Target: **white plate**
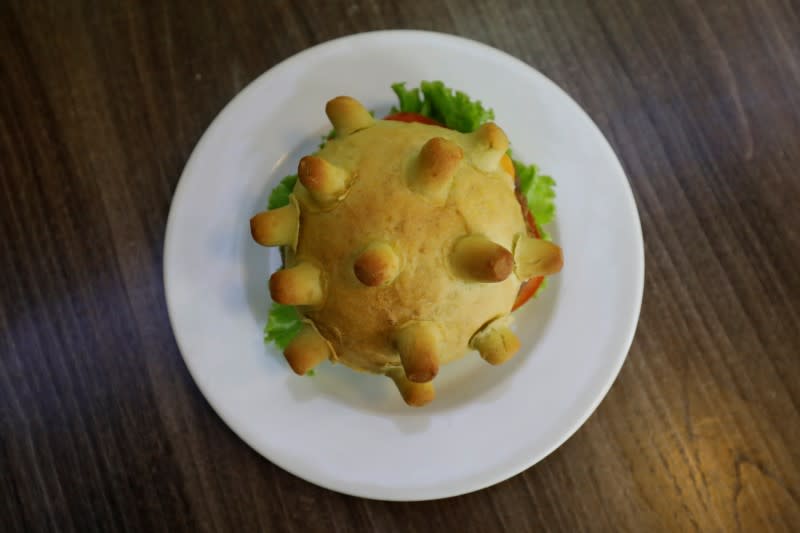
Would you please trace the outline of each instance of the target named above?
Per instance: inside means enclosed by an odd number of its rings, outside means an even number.
[[[643,243],[637,210],[622,167],[601,132],[573,100],[540,73],[513,57],[479,43],[447,35],[412,31],[390,31],[355,35],[319,45],[282,62],[249,85],[216,118],[194,150],[176,190],[168,221],[164,254],[164,280],[170,319],[183,357],[197,385],[221,418],[248,444],[278,466],[313,483],[347,494],[386,500],[420,500],[447,497],[480,489],[519,473],[548,455],[578,429],[606,394],[626,357],[637,323],[643,287]],[[382,114],[395,100],[389,84],[402,80],[412,85],[435,78],[492,106],[519,159],[535,163],[557,180],[557,222],[549,229],[566,254],[564,271],[552,279],[547,290],[518,314],[517,325],[524,347],[514,360],[498,368],[488,366],[474,354],[443,368],[436,381],[437,399],[424,409],[407,408],[389,379],[357,373],[325,363],[314,378],[294,376],[278,350],[262,343],[262,331],[269,304],[266,284],[269,274],[281,266],[278,253],[250,242],[248,219],[265,206],[269,192],[285,174],[294,173],[299,157],[314,150],[328,126],[323,110],[326,100],[341,94],[352,95]]]

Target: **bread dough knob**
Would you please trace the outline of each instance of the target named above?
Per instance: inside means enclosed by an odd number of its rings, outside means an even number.
[[[313,199],[322,207],[330,206],[343,198],[347,190],[350,179],[349,173],[342,169],[317,156],[306,156],[301,159],[298,166],[298,178],[301,183],[308,191]]]
[[[405,374],[408,380],[417,383],[423,383],[431,381],[437,375],[439,368],[439,361],[442,341],[440,328],[435,322],[413,321],[400,328],[395,335],[395,340]]]
[[[440,137],[435,137],[426,142],[421,150],[409,181],[409,188],[427,197],[436,203],[442,205],[446,202],[447,196],[455,173],[463,158],[463,150],[456,143]]]
[[[519,279],[526,280],[535,276],[544,276],[554,274],[560,271],[563,266],[563,256],[561,248],[551,242],[536,238],[523,235],[518,238],[514,247],[514,253],[515,271]]]
[[[385,243],[379,242],[368,245],[359,255],[354,262],[354,274],[359,281],[365,285],[370,287],[385,286],[392,282],[396,277],[400,270],[400,259],[391,246]]]
[[[376,121],[361,103],[352,97],[344,96],[339,96],[327,102],[325,111],[335,130],[337,135],[341,136],[345,136],[370,126]]]
[[[492,365],[497,365],[503,363],[515,355],[521,346],[519,339],[509,327],[510,317],[502,317],[493,321],[488,324],[474,335],[469,344],[471,348],[478,350],[482,358]]]
[[[317,306],[324,302],[324,291],[322,274],[319,268],[309,262],[301,262],[295,266],[276,271],[269,280],[269,287],[272,299],[279,303],[289,305],[300,305]]]
[[[292,196],[290,204],[280,208],[261,212],[250,219],[251,237],[258,243],[264,246],[290,246],[295,249],[299,230],[299,212],[295,199]]]
[[[472,134],[476,145],[472,158],[473,163],[479,168],[484,171],[492,171],[499,168],[501,159],[507,151],[509,147],[508,139],[503,130],[495,124],[490,122],[482,125]]]
[[[450,254],[451,267],[456,275],[466,280],[490,283],[503,281],[511,274],[514,264],[513,256],[509,250],[481,235],[469,235],[459,239],[455,244]]]
[[[388,371],[386,375],[394,382],[406,404],[415,407],[421,407],[431,402],[435,397],[435,390],[432,382],[422,383],[416,383],[409,380],[405,375],[403,370],[399,368],[395,368]]]

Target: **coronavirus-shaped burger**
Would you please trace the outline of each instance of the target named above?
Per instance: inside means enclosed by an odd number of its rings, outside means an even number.
[[[490,121],[469,135],[432,125],[375,119],[357,100],[341,96],[327,102],[326,111],[336,135],[315,154],[300,159],[297,182],[287,206],[257,214],[250,220],[253,239],[264,246],[281,246],[284,264],[269,280],[270,293],[275,302],[297,306],[304,325],[283,352],[294,372],[304,374],[327,358],[357,370],[390,376],[409,405],[423,405],[434,399],[433,381],[440,367],[474,349],[490,364],[501,364],[515,354],[521,344],[509,327],[511,309],[522,283],[532,277],[552,274],[562,268],[561,248],[529,234],[515,191],[514,180],[501,163],[509,143],[503,131]]]

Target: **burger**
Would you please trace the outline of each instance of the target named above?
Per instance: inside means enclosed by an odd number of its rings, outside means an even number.
[[[331,99],[324,108],[333,128],[317,152],[300,159],[296,176],[287,177],[271,195],[269,208],[250,219],[251,236],[259,245],[280,247],[284,266],[269,278],[269,290],[275,305],[267,323],[267,339],[279,344],[292,371],[304,376],[325,360],[346,365],[355,370],[390,377],[407,404],[421,407],[434,399],[433,381],[442,366],[474,350],[492,366],[505,362],[517,352],[521,344],[511,328],[512,312],[538,291],[544,278],[561,270],[562,250],[545,236],[533,213],[540,210],[543,218],[552,217],[552,179],[510,159],[508,138],[483,106],[435,81],[409,91],[402,83],[393,86],[401,105],[379,121],[359,101],[344,95]]]

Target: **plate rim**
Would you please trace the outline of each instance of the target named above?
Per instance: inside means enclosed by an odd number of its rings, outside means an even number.
[[[226,103],[205,129],[195,145],[181,173],[172,196],[164,234],[162,253],[162,279],[169,322],[182,360],[206,402],[226,426],[240,439],[263,458],[289,473],[312,484],[346,495],[381,501],[427,501],[468,494],[497,484],[525,471],[553,453],[581,428],[607,395],[617,378],[632,346],[639,322],[644,292],[645,268],[644,242],[640,216],[629,178],[616,151],[606,136],[580,104],[563,89],[537,69],[509,53],[481,42],[452,34],[423,30],[395,29],[363,32],[347,35],[318,43],[280,61],[253,79]],[[380,495],[368,494],[357,488],[329,483],[326,478],[312,479],[288,462],[266,455],[244,432],[234,427],[211,400],[203,380],[198,378],[197,371],[185,354],[184,347],[175,325],[176,304],[171,302],[169,286],[169,250],[174,234],[176,211],[173,206],[180,204],[185,192],[186,176],[192,174],[200,153],[204,152],[209,139],[224,115],[267,77],[277,75],[290,64],[297,63],[327,47],[332,47],[347,41],[393,38],[394,37],[448,41],[463,46],[479,48],[532,74],[573,103],[603,141],[621,177],[627,205],[626,210],[636,223],[635,242],[631,242],[636,261],[634,266],[635,310],[624,334],[619,336],[625,349],[609,365],[608,378],[594,399],[562,434],[538,454],[532,454],[527,461],[512,462],[507,468],[488,472],[478,481],[465,486],[450,486],[449,490],[432,489],[437,493],[415,498],[393,493],[393,489],[382,488]]]

